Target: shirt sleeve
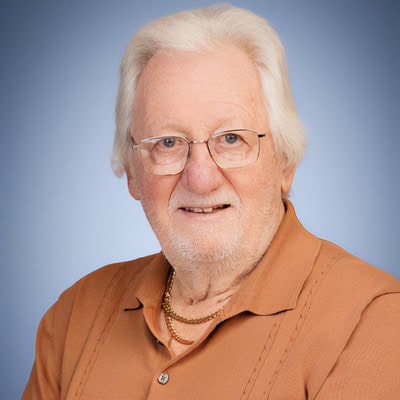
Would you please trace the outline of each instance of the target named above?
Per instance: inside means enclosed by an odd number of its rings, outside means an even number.
[[[60,398],[60,374],[63,346],[62,330],[60,325],[57,320],[57,316],[58,312],[57,303],[50,308],[41,321],[38,329],[36,341],[36,352],[33,366],[30,377],[21,400],[55,400]]]
[[[384,294],[374,299],[364,311],[358,324],[347,344],[316,397],[315,400],[400,400],[400,293]]]

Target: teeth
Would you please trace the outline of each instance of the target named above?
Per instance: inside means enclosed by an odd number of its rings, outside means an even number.
[[[198,213],[211,213],[216,210],[224,208],[224,207],[222,204],[221,206],[204,208],[194,207],[185,207],[184,210],[186,211]]]

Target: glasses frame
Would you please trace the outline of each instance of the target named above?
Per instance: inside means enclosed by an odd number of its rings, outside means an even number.
[[[209,153],[211,158],[216,165],[220,168],[225,169],[232,169],[241,168],[250,165],[254,163],[258,160],[260,151],[260,138],[266,137],[266,133],[259,133],[253,130],[249,129],[228,129],[230,130],[219,131],[212,134],[208,139],[202,140],[189,140],[186,136],[174,135],[156,136],[142,139],[139,143],[136,143],[134,138],[130,135],[132,142],[132,150],[137,149],[137,153],[146,172],[153,175],[162,176],[176,175],[182,172],[185,168],[190,157],[191,151],[191,146],[194,144],[206,144]],[[181,139],[188,144],[188,149],[186,159],[181,168],[177,170],[177,172],[162,174],[156,174],[152,172],[147,169],[144,161],[140,151],[140,146],[144,143],[150,142],[156,139],[170,138],[180,138]],[[214,159],[214,155],[209,146],[209,141],[216,137],[225,134],[234,133],[237,132],[252,132],[258,137],[257,147],[258,145],[256,158],[252,161],[246,164],[241,165],[236,167],[226,167],[220,166],[216,160]]]

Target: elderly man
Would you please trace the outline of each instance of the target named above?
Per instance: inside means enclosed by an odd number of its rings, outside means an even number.
[[[162,247],[160,254],[106,267],[87,276],[66,291],[44,317],[39,328],[35,363],[23,399],[289,399],[400,399],[400,284],[396,279],[362,262],[336,246],[311,235],[297,221],[292,204],[287,199],[296,166],[304,151],[304,135],[290,94],[282,46],[273,30],[264,20],[247,11],[228,6],[217,6],[162,18],[147,25],[134,36],[128,47],[122,65],[117,107],[117,127],[114,150],[114,167],[117,174],[126,173],[130,194],[139,200]]]

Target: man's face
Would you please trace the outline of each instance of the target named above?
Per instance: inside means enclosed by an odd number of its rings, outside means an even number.
[[[131,194],[141,201],[147,217],[167,257],[172,264],[187,264],[187,268],[216,261],[222,263],[227,260],[246,262],[254,265],[264,253],[282,218],[283,208],[281,193],[289,191],[294,170],[285,170],[283,160],[276,160],[272,138],[268,130],[268,125],[258,73],[249,58],[241,51],[234,47],[221,47],[216,50],[193,52],[162,50],[153,57],[145,68],[138,82],[133,117],[132,135],[137,143],[144,138],[155,136],[184,135],[190,140],[204,140],[216,132],[231,129],[249,129],[268,135],[260,140],[260,154],[257,163],[240,168],[222,170],[214,163],[205,144],[192,145],[190,157],[183,172],[172,176],[154,176],[145,172],[136,153],[128,172],[128,181]]]

